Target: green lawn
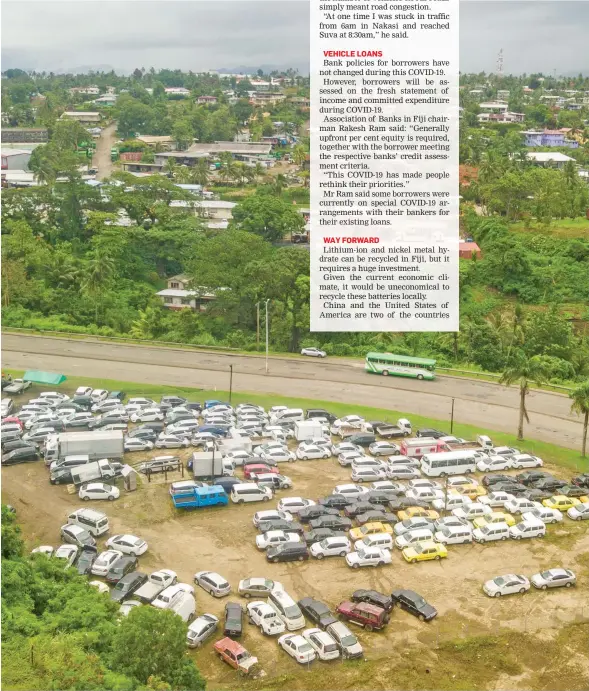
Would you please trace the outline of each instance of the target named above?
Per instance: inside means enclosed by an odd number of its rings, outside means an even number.
[[[268,408],[274,405],[285,405],[302,408],[324,408],[336,415],[341,416],[352,412],[362,415],[367,419],[394,422],[400,417],[409,417],[415,428],[424,427],[439,427],[450,432],[450,421],[430,418],[393,410],[349,404],[273,395],[241,393],[233,393],[231,403],[250,402]],[[229,392],[222,390],[205,390],[192,388],[142,384],[106,379],[93,379],[82,377],[68,377],[67,381],[58,388],[66,393],[73,392],[80,384],[111,390],[123,390],[130,396],[159,396],[165,394],[179,394],[195,400],[217,399],[225,401],[229,400]],[[548,462],[562,466],[577,472],[589,472],[589,459],[581,457],[578,452],[549,443],[533,440],[518,442],[514,435],[493,431],[491,436],[495,444],[522,447],[528,452],[539,456]],[[489,430],[454,421],[452,434],[468,439],[475,439],[478,434],[488,433]],[[23,371],[13,370],[4,370],[16,377],[22,376]]]
[[[549,226],[533,221],[526,227],[525,222],[519,222],[510,224],[510,229],[517,232],[547,234],[568,239],[576,238],[589,239],[589,219],[582,218],[554,220]]]

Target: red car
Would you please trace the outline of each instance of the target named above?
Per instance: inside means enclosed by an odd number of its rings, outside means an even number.
[[[252,463],[243,465],[244,473],[244,477],[247,479],[252,479],[252,475],[255,475],[263,473],[268,473],[279,474],[278,468],[273,466],[269,466],[261,463]]]
[[[257,658],[253,657],[243,646],[227,637],[218,641],[214,644],[214,648],[218,656],[224,661],[232,667],[245,674],[251,673],[256,667],[258,663]]]
[[[2,419],[2,423],[13,423],[18,424],[22,430],[24,426],[22,421],[17,417],[13,416],[12,416],[7,417]]]
[[[385,609],[376,605],[365,602],[357,602],[343,601],[337,607],[336,612],[339,616],[342,619],[364,626],[367,631],[378,630],[382,629],[389,623],[390,615]]]

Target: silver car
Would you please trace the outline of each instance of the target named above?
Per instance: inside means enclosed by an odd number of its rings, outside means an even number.
[[[205,613],[196,618],[190,625],[187,632],[187,645],[191,648],[197,648],[216,631],[219,621],[217,617],[211,614]]]
[[[571,570],[562,568],[555,568],[539,573],[535,574],[531,577],[530,581],[536,588],[545,590],[548,588],[563,587],[570,587],[576,584],[576,576]]]
[[[210,571],[202,571],[195,573],[194,579],[195,583],[215,597],[222,597],[231,593],[231,585],[218,573]]]

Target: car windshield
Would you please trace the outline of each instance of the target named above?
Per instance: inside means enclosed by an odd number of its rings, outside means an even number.
[[[340,639],[343,646],[349,647],[353,646],[357,644],[357,639],[354,635],[350,633],[350,634],[344,636]]]
[[[300,617],[301,615],[300,609],[297,605],[293,605],[285,608],[285,613],[286,617],[291,618]]]
[[[546,571],[541,573],[541,577],[545,579],[549,580],[552,578],[553,574],[549,571]]]
[[[304,643],[299,646],[299,651],[300,653],[304,653],[308,652],[312,650],[312,648],[309,643]]]
[[[507,582],[506,581],[503,577],[498,577],[494,579],[494,583],[499,586],[503,585]]]

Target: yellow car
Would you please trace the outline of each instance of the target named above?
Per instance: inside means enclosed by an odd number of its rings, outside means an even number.
[[[482,486],[475,482],[465,484],[459,484],[452,486],[452,490],[457,492],[462,495],[467,496],[474,501],[479,497],[487,494],[486,489]]]
[[[481,528],[488,524],[497,523],[506,523],[509,527],[515,525],[515,520],[513,516],[509,514],[501,512],[493,512],[487,515],[478,517],[474,519],[473,523],[476,528]]]
[[[584,495],[584,496],[579,497],[580,502],[585,503],[589,503],[589,497],[588,495]]]
[[[442,558],[446,558],[448,554],[446,547],[442,544],[431,541],[420,543],[413,546],[404,548],[402,551],[404,559],[410,563],[415,563],[419,561],[434,560],[438,560]]]
[[[576,505],[580,504],[582,502],[578,499],[573,497],[568,497],[560,495],[556,495],[548,499],[543,500],[543,505],[549,508],[553,509],[557,509],[561,511],[566,511]]]
[[[360,540],[367,535],[378,533],[384,533],[393,534],[393,528],[388,524],[384,524],[380,522],[371,522],[359,527],[354,528],[350,530],[350,537],[354,540]]]
[[[439,513],[433,510],[430,510],[419,507],[408,507],[406,510],[399,511],[397,515],[400,521],[408,520],[408,519],[416,517],[422,517],[434,519],[434,520],[440,518]]]

